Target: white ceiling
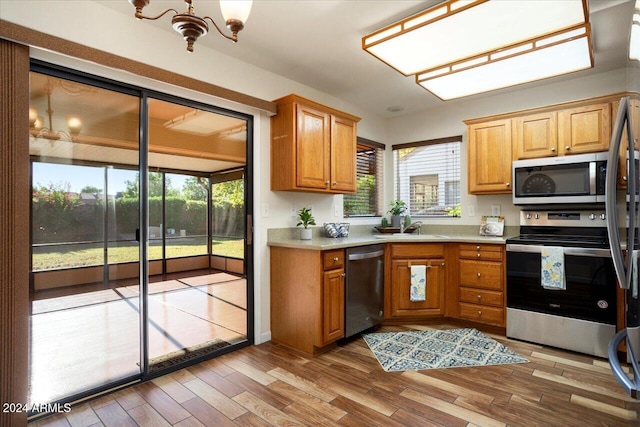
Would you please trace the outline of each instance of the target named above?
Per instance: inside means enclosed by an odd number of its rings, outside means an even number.
[[[432,6],[441,1],[369,0],[255,0],[244,30],[239,33],[239,42],[235,44],[221,37],[211,28],[210,33],[196,42],[194,55],[200,46],[206,46],[243,61],[314,88],[384,117],[394,117],[436,107],[444,103],[416,84],[413,77],[405,77],[361,49],[362,37],[382,27]],[[626,67],[629,29],[635,0],[590,0],[590,20],[592,27],[595,67],[579,74],[597,73]],[[197,15],[210,15],[218,24],[223,23],[217,1],[193,0]],[[144,10],[145,15],[154,15],[167,8],[174,8],[181,12],[186,8],[181,0],[154,0]],[[133,16],[134,8],[128,1],[100,0],[105,6]],[[143,21],[147,25],[153,25],[173,32],[169,16],[155,21]],[[402,107],[400,112],[387,111],[388,107]],[[554,81],[575,77],[571,76],[555,77]],[[179,36],[176,32],[176,43],[184,43]],[[464,98],[448,102],[465,102]],[[541,83],[529,83],[527,87]],[[487,95],[475,95],[475,99]]]

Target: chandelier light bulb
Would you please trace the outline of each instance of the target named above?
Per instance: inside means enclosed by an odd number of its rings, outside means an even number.
[[[82,128],[82,120],[80,117],[76,116],[68,116],[67,119],[67,124],[69,131],[71,135],[78,135],[80,132]]]

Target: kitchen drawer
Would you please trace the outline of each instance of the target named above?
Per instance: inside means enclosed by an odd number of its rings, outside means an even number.
[[[504,325],[504,308],[498,308],[481,305],[464,303],[459,303],[460,318],[472,321],[496,325],[500,326]]]
[[[504,307],[504,294],[503,292],[472,288],[460,287],[459,290],[459,301],[498,307]]]
[[[459,260],[459,282],[460,286],[464,286],[478,288],[484,288],[502,291],[504,288],[503,284],[504,270],[503,272],[504,264],[502,263],[485,261]]]
[[[460,244],[459,248],[460,250],[460,258],[469,259],[476,259],[494,261],[503,261],[504,246],[500,245],[474,244]]]
[[[344,265],[344,261],[345,255],[344,250],[333,250],[329,251],[323,251],[323,262],[324,270],[326,270],[343,267]]]
[[[391,244],[391,254],[392,258],[441,258],[444,254],[444,244],[428,244],[412,243],[406,244],[400,243],[400,244]]]

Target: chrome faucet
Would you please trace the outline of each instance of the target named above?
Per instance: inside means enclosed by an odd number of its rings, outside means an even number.
[[[417,221],[410,225],[413,226],[411,227],[416,226],[417,228],[417,234],[420,235],[421,233],[421,229],[422,223],[421,221]]]
[[[404,233],[405,229],[405,223],[404,218],[401,218],[400,225],[400,232],[401,234]]]

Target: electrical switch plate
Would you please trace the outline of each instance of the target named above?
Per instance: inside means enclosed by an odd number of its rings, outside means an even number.
[[[297,210],[295,205],[293,204],[291,204],[289,208],[290,212],[290,216],[292,217],[296,217],[297,215]]]
[[[492,216],[499,216],[500,214],[500,205],[492,205],[491,208]]]
[[[473,205],[469,205],[471,206],[468,206],[468,216],[471,217],[475,216],[475,207]]]
[[[263,218],[265,218],[269,217],[269,207],[268,203],[262,203],[261,206],[261,214]]]

